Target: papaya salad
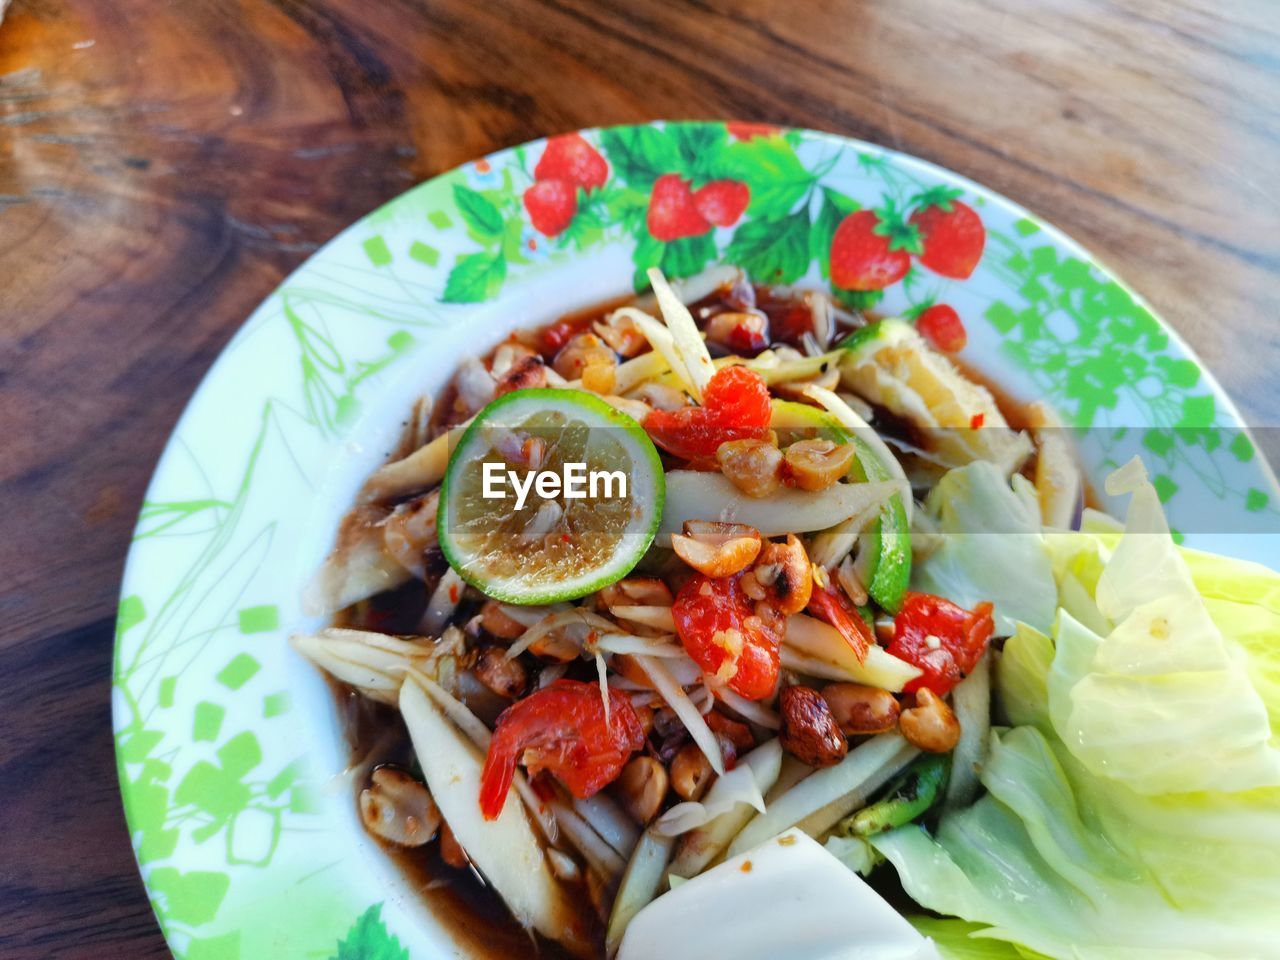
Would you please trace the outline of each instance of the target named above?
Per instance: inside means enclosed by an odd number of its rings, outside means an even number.
[[[295,649],[330,676],[347,709],[358,814],[370,835],[441,882],[501,911],[549,957],[1111,957],[1123,955],[1274,956],[1272,923],[1191,881],[1194,852],[1220,842],[1278,882],[1261,857],[1280,852],[1273,820],[1259,850],[1225,828],[1226,818],[1279,810],[1280,770],[1265,693],[1246,644],[1280,623],[1280,587],[1263,568],[1178,551],[1138,462],[1113,475],[1108,493],[1133,493],[1129,528],[1085,506],[1087,489],[1051,410],[1040,404],[1014,410],[900,320],[849,312],[820,291],[754,286],[727,267],[673,285],[651,270],[652,293],[512,335],[484,358],[466,358],[444,392],[416,403],[394,455],[367,479],[307,597],[335,625],[291,639]],[[1203,748],[1216,772],[1178,773],[1178,761]],[[1234,879],[1223,882],[1248,905],[1266,899]],[[1166,835],[1172,829],[1186,840],[1184,864]],[[529,955],[529,940],[516,938],[510,955]]]

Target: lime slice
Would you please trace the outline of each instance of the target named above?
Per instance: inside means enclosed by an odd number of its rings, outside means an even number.
[[[911,324],[899,319],[884,319],[852,333],[838,345],[846,353],[840,364],[842,382],[850,389],[919,429],[930,451],[948,466],[961,466],[975,460],[993,461],[1008,475],[1021,466],[1032,450],[1030,438],[1010,428],[989,390],[966,379],[945,357],[931,348]]]
[[[895,613],[900,609],[909,581],[912,562],[908,516],[901,495],[894,495],[883,507],[879,517],[865,532],[865,547],[869,556],[867,592],[884,610]],[[886,482],[896,478],[870,446],[844,428],[832,415],[821,409],[805,404],[775,399],[772,403],[771,427],[778,433],[780,442],[816,435],[837,443],[852,442],[858,454],[849,474],[857,481]]]
[[[464,580],[492,598],[515,604],[546,604],[585,596],[621,578],[633,568],[651,544],[661,519],[666,488],[660,458],[640,424],[587,392],[559,389],[526,389],[506,394],[484,408],[465,432],[452,454],[442,483],[438,519],[439,542],[447,560]]]

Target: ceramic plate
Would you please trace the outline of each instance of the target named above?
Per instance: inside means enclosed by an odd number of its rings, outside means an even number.
[[[415,397],[441,387],[460,355],[485,351],[511,330],[626,293],[649,266],[684,277],[718,261],[737,263],[760,281],[827,286],[832,231],[843,215],[860,208],[910,244],[908,214],[925,198],[948,208],[957,200],[978,213],[986,233],[981,262],[968,279],[948,279],[914,258],[910,271],[886,289],[876,310],[915,318],[934,303],[953,306],[967,331],[962,360],[1020,399],[1044,398],[1081,431],[1080,450],[1096,486],[1110,468],[1141,453],[1177,530],[1189,542],[1276,564],[1280,527],[1280,491],[1229,400],[1176,335],[1078,245],[1020,208],[976,184],[921,161],[832,135],[741,124],[687,123],[584,131],[608,163],[602,186],[577,197],[546,190],[527,196],[545,141],[503,151],[424,183],[360,221],[320,250],[259,307],[229,344],[192,399],[161,458],[137,526],[123,584],[113,678],[115,737],[125,808],[142,875],[170,946],[186,960],[280,957],[398,960],[466,955],[466,948],[430,912],[359,826],[350,788],[339,776],[347,760],[333,703],[320,675],[286,646],[290,631],[319,625],[304,616],[299,599],[363,478],[385,458]],[[728,227],[708,228],[682,207],[682,183],[730,180],[746,185],[750,204]],[[663,244],[649,232],[651,202],[662,224],[658,233],[693,233]],[[716,220],[735,215],[732,188]]]

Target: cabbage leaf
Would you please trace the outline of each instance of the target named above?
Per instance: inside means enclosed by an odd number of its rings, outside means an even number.
[[[1021,475],[1014,475],[1012,487],[994,463],[977,461],[947,472],[931,492],[925,505],[942,535],[939,546],[913,568],[913,588],[947,598],[969,608],[984,600],[994,603],[997,635],[1006,636],[1012,633],[1016,622],[1023,622],[1045,633],[1050,629],[1057,606],[1057,590],[1034,489]]]
[[[1280,575],[1254,564],[1177,549],[1171,540],[1154,489],[1141,476],[1134,481],[1126,531],[1045,535],[1062,607],[1049,630],[1020,623],[1005,645],[994,679],[1000,715],[1013,727],[995,731],[981,780],[988,792],[969,808],[944,815],[933,836],[913,825],[871,839],[894,865],[908,894],[925,908],[968,922],[936,938],[945,955],[1005,957],[1009,946],[1064,960],[1174,960],[1275,957],[1280,934],[1280,756],[1276,735],[1280,709]]]

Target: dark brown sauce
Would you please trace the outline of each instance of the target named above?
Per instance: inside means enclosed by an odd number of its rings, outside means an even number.
[[[474,872],[450,867],[441,859],[438,841],[412,850],[377,841],[455,942],[457,955],[481,960],[538,957],[548,960],[569,960],[570,955],[555,943],[529,933],[517,924],[499,897]],[[374,766],[390,762],[413,770],[415,766],[410,740],[397,710],[369,701],[347,685],[329,681],[344,725],[352,762]],[[769,317],[772,347],[783,343],[800,349],[807,328],[795,299],[775,297],[768,289],[742,286],[717,291],[691,305],[693,316],[702,324],[721,311],[757,308]],[[415,631],[431,589],[415,581],[343,611],[337,618],[337,625],[410,635]],[[513,333],[510,339],[537,349],[548,363],[553,360],[558,346],[635,298],[627,296],[571,313],[538,328]],[[963,375],[989,390],[1006,421],[1017,430],[1028,428],[1027,406],[973,367],[956,362]],[[893,869],[883,867],[872,873],[871,886],[901,912],[921,912],[904,892]],[[874,421],[878,429],[913,443],[911,426],[878,409]],[[455,394],[452,384],[440,393],[437,415],[451,408]],[[435,553],[428,558],[432,582],[443,572],[443,559]],[[1098,501],[1086,480],[1086,505],[1094,506]],[[361,783],[350,801],[356,804]],[[867,314],[867,322],[880,318]]]

